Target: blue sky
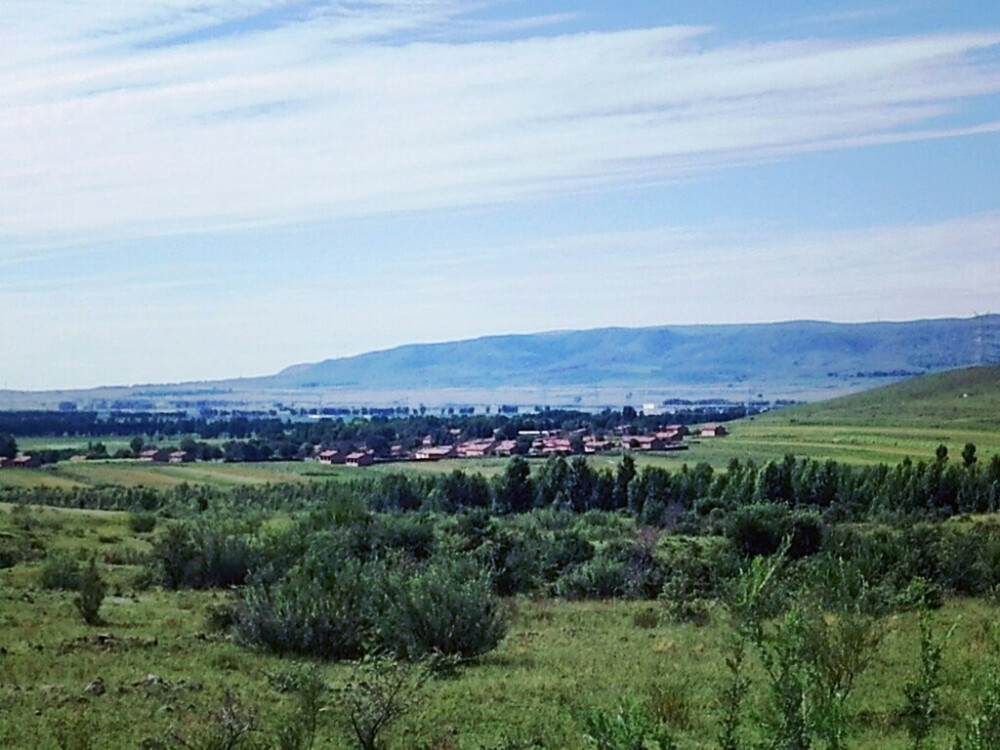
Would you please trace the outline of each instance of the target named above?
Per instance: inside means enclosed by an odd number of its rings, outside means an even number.
[[[812,319],[856,321],[973,315],[1000,309],[1000,5],[982,2],[770,3],[394,0],[344,2],[245,0],[84,1],[6,0],[0,9],[0,335],[0,388],[47,389],[265,375],[292,364],[417,342],[565,328]]]

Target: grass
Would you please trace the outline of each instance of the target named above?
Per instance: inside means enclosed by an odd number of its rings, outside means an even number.
[[[59,551],[84,560],[96,553],[109,588],[99,627],[86,626],[72,605],[73,593],[42,590],[37,584],[40,559],[0,571],[0,718],[0,746],[7,748],[56,748],[59,731],[90,737],[92,747],[135,747],[173,732],[190,737],[203,729],[228,692],[256,710],[259,727],[271,728],[291,710],[291,696],[276,691],[272,677],[293,668],[293,661],[244,649],[226,637],[206,631],[207,609],[226,600],[226,592],[168,591],[136,588],[137,564],[107,564],[106,554],[129,550],[139,555],[150,551],[150,535],[130,532],[127,514],[42,508],[17,509],[0,505],[0,524],[4,533],[33,534],[49,553]],[[660,610],[656,602],[569,602],[520,598],[509,602],[511,627],[502,647],[451,677],[430,682],[424,702],[393,731],[389,747],[475,748],[495,745],[503,736],[539,741],[544,748],[584,748],[579,715],[592,708],[614,707],[624,695],[648,700],[653,709],[672,722],[684,748],[713,748],[717,722],[716,700],[723,681],[728,630],[722,612],[714,610],[710,625],[664,624],[647,616]],[[903,703],[902,687],[917,667],[917,626],[914,614],[886,619],[886,636],[876,666],[862,677],[852,709],[858,717],[850,747],[905,748],[909,743],[895,712]],[[953,600],[932,615],[938,633],[961,622],[945,649],[942,727],[933,746],[944,746],[977,694],[972,679],[995,654],[997,605],[987,600]],[[340,738],[342,717],[337,701],[330,701],[324,737]],[[319,664],[324,679],[337,686],[344,683],[351,667],[341,664]],[[748,715],[750,722],[760,721],[765,711],[762,692],[754,691]],[[106,692],[87,691],[99,678]]]

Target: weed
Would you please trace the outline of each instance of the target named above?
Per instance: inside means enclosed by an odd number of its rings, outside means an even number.
[[[965,726],[962,734],[955,739],[953,750],[994,750],[1000,746],[1000,672],[993,670],[989,676],[986,686],[979,700],[976,712],[966,719]]]
[[[597,709],[593,710],[583,715],[584,737],[595,750],[674,750],[676,745],[667,727],[649,716],[643,706],[633,700],[625,700],[615,710]]]
[[[422,691],[428,678],[428,673],[422,665],[402,663],[388,656],[367,656],[357,664],[350,678],[341,691],[341,698],[347,711],[350,727],[358,746],[362,750],[383,750],[385,746],[383,737],[387,729],[414,708],[420,700]]]

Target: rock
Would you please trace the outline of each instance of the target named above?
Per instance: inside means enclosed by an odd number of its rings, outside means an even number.
[[[105,694],[106,690],[105,683],[101,677],[98,677],[87,685],[83,692],[85,693],[97,696]]]

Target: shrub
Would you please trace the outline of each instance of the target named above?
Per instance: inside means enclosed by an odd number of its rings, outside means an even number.
[[[153,531],[156,525],[157,521],[155,514],[148,512],[133,512],[129,518],[129,529],[135,533],[149,533]]]
[[[59,554],[48,557],[40,569],[39,578],[39,583],[44,589],[78,591],[82,581],[83,572],[79,563],[74,559],[64,554]]]
[[[789,540],[787,555],[793,560],[817,553],[823,546],[826,534],[825,525],[817,514],[805,511],[791,511],[784,505],[766,503],[742,507],[732,512],[725,520],[725,535],[734,541],[738,548],[746,557],[774,555],[782,546],[785,539]]]
[[[324,578],[314,577],[297,568],[276,583],[249,585],[240,594],[235,613],[235,624],[238,638],[245,643],[278,653],[291,653],[335,659],[355,658],[362,655],[364,645],[372,634],[379,584],[371,563],[365,564],[346,557],[337,569],[329,570]]]
[[[99,614],[99,610],[103,601],[107,587],[106,582],[100,577],[96,563],[96,559],[92,557],[89,566],[83,571],[80,583],[80,593],[74,600],[75,605],[87,624],[94,625],[101,624],[102,620]]]
[[[421,699],[422,690],[428,678],[428,672],[420,666],[408,665],[384,656],[369,656],[359,663],[341,693],[342,703],[346,709],[350,726],[358,747],[362,750],[380,750],[385,747],[381,737],[389,727],[413,709]]]
[[[490,651],[499,644],[506,632],[506,618],[501,602],[493,592],[491,580],[474,561],[447,557],[432,560],[423,568],[411,574],[406,568],[396,572],[390,585],[388,607],[379,624],[381,642],[399,657],[413,659],[436,653],[468,659]]]
[[[599,556],[568,571],[556,581],[555,590],[558,596],[568,599],[603,599],[630,596],[634,595],[627,564],[618,559]]]
[[[160,573],[162,585],[169,589],[225,587],[244,584],[250,570],[258,567],[261,561],[260,551],[252,541],[248,527],[236,524],[221,524],[210,526],[207,522],[199,523],[173,523],[154,545],[153,557]]]

